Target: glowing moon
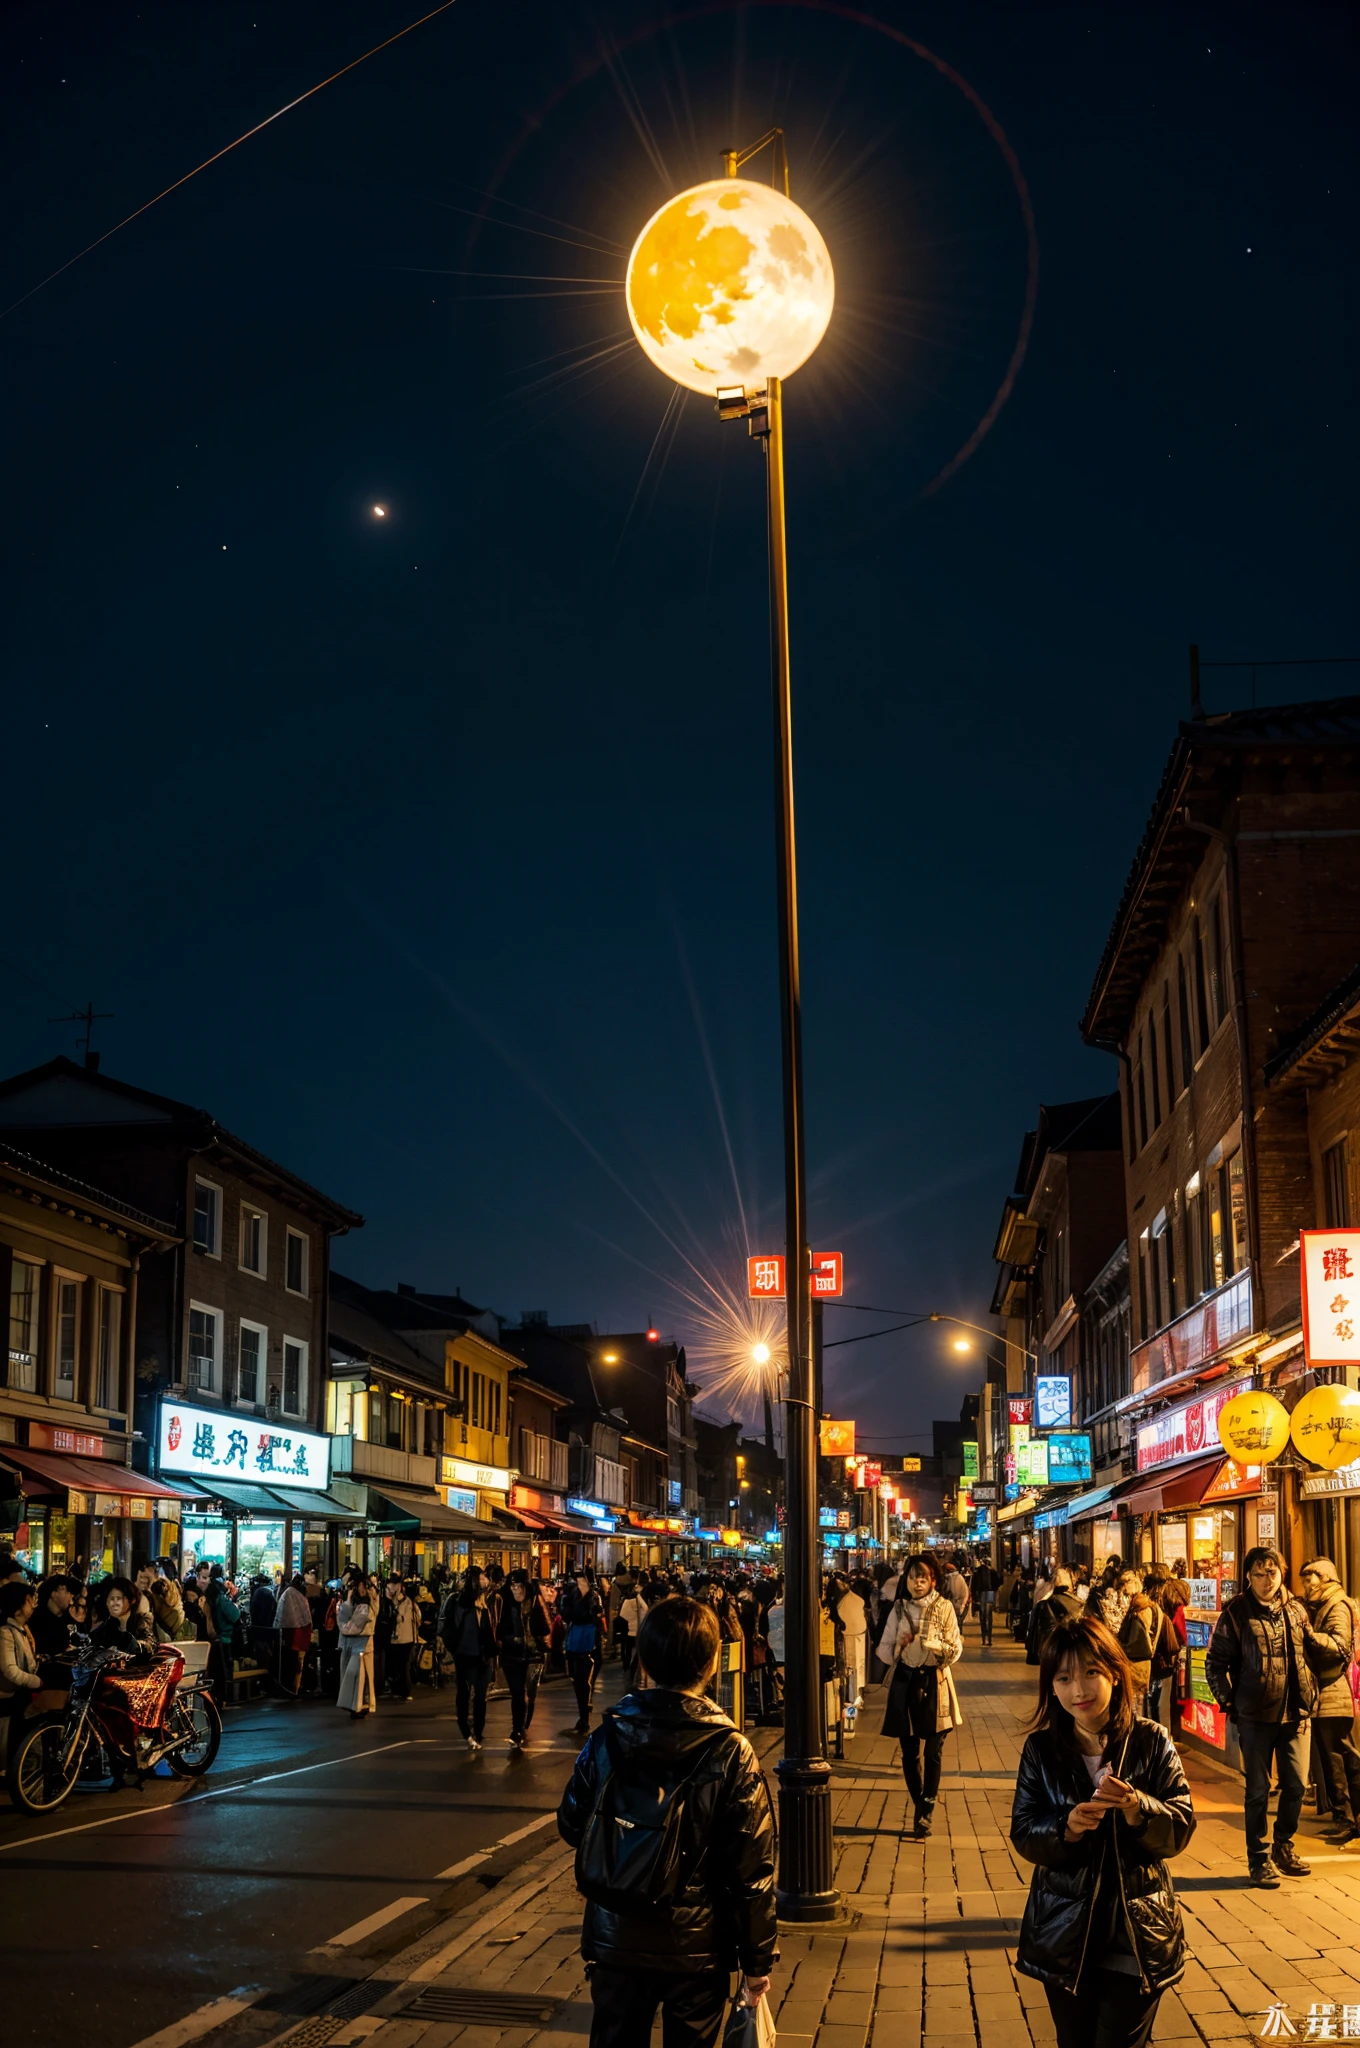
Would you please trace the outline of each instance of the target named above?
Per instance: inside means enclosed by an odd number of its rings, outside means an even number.
[[[695,187],[667,202],[644,226],[630,257],[626,281],[626,303],[637,340],[655,365],[680,385],[712,397],[720,385],[740,384],[752,391],[763,387],[771,376],[788,377],[807,361],[825,334],[834,305],[834,275],[827,247],[814,223],[797,205],[769,185],[724,177]]]
[[[387,517],[387,507],[380,505],[375,505],[371,508],[374,516],[381,519]]]

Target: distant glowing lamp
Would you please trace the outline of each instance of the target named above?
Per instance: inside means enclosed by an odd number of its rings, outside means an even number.
[[[659,1342],[659,1331],[655,1328],[649,1328],[646,1334],[647,1341],[652,1342]]]
[[[603,1354],[603,1362],[613,1364],[618,1362],[618,1354],[613,1352]]]
[[[665,203],[642,228],[629,260],[625,287],[628,312],[637,339],[651,361],[678,384],[705,395],[762,390],[771,378],[787,378],[805,363],[824,337],[834,306],[834,273],[824,239],[807,214],[774,186],[729,176],[693,187]]]
[[[956,1352],[962,1354],[968,1353],[972,1348],[971,1340],[961,1336],[953,1339],[953,1347]]]
[[[756,1365],[763,1366],[769,1362],[771,1355],[770,1347],[763,1342],[758,1342],[752,1349],[751,1357]]]
[[[374,517],[381,519],[387,518],[387,508],[379,503],[371,508]]]

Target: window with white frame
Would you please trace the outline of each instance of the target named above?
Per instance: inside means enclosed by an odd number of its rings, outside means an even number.
[[[303,1234],[289,1227],[286,1234],[285,1284],[287,1291],[306,1297],[308,1291],[308,1238]]]
[[[307,1345],[303,1341],[285,1338],[283,1342],[282,1411],[286,1414],[301,1416],[306,1413],[307,1381]]]
[[[13,1390],[37,1393],[38,1389],[38,1355],[42,1266],[15,1255],[12,1265],[10,1291],[8,1359],[8,1385]]]
[[[240,1213],[240,1244],[239,1261],[241,1269],[261,1277],[266,1275],[267,1243],[267,1219],[264,1213],[249,1204],[242,1203]]]
[[[239,1335],[239,1357],[237,1387],[237,1399],[243,1403],[254,1405],[263,1401],[266,1381],[268,1335],[266,1327],[241,1319]]]
[[[54,1281],[53,1326],[52,1392],[57,1399],[75,1400],[76,1389],[83,1286],[75,1277],[57,1274]]]
[[[121,1322],[123,1302],[123,1291],[105,1287],[99,1289],[95,1357],[95,1406],[108,1411],[120,1410],[123,1405],[121,1375]]]
[[[222,1204],[222,1192],[217,1185],[202,1179],[196,1179],[194,1195],[194,1224],[193,1241],[195,1249],[208,1256],[219,1257]]]
[[[186,1384],[191,1390],[210,1393],[217,1392],[221,1333],[221,1313],[215,1309],[194,1303],[190,1304]]]

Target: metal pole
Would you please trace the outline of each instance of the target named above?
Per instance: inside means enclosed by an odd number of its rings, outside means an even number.
[[[781,379],[768,379],[767,489],[773,710],[774,716],[789,1359],[786,1402],[785,1661],[785,1753],[777,1766],[780,1828],[779,1915],[790,1922],[834,1919],[840,1900],[834,1887],[830,1775],[822,1737],[815,1418],[812,1380],[810,1266],[807,1240],[800,985],[791,718],[784,462]]]

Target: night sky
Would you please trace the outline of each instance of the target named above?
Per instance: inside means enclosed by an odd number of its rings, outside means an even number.
[[[887,6],[881,16],[966,78],[1007,136],[1032,196],[1039,258],[1034,329],[1011,396],[969,460],[931,489],[991,407],[1018,338],[1028,270],[1021,200],[1000,146],[955,82],[837,6],[655,8],[646,0],[462,0],[199,175],[0,321],[6,413],[4,1072],[74,1049],[78,1029],[46,1020],[94,998],[105,1071],[199,1105],[369,1218],[336,1262],[367,1283],[454,1287],[498,1309],[635,1329],[650,1315],[703,1359],[714,1338],[690,1297],[741,1287],[744,1250],[783,1248],[762,463],[743,431],[672,391],[630,340],[620,284],[634,234],[667,195],[720,171],[719,148],[786,127],[794,188],[831,246],[839,301],[826,342],[786,393],[812,1240],[845,1253],[850,1301],[985,1316],[996,1218],[1036,1105],[1114,1086],[1114,1063],[1082,1049],[1075,1025],[1187,693],[1187,642],[1214,660],[1355,654],[1356,16],[1348,6]],[[146,198],[423,11],[388,0],[204,0],[196,6],[15,0],[3,13],[7,306]],[[934,1330],[832,1353],[831,1398],[899,1447],[977,1382]],[[1263,675],[1261,702],[1357,687],[1354,670]],[[1210,709],[1251,701],[1245,674],[1208,674]]]

